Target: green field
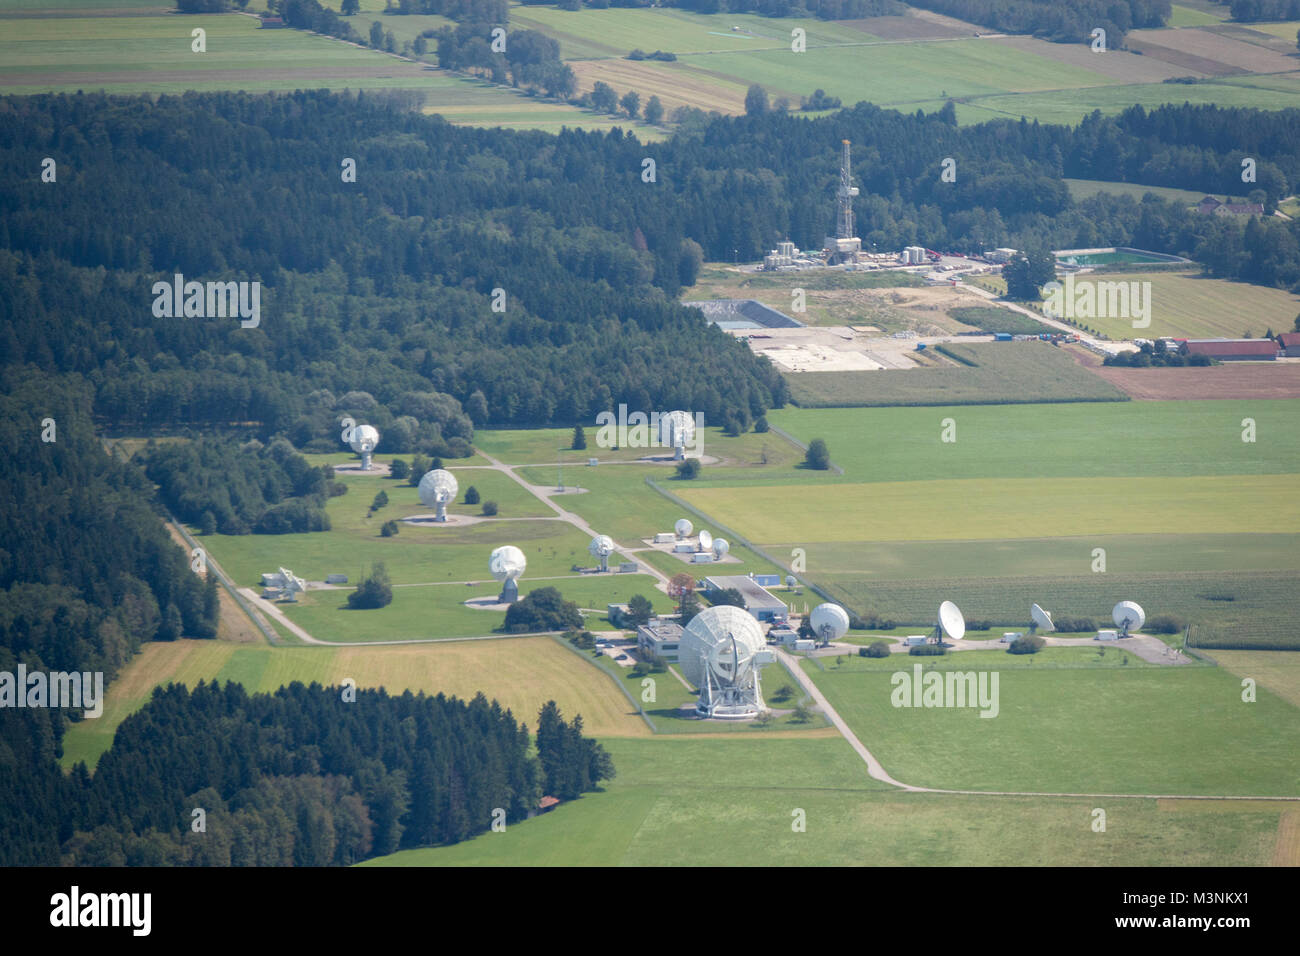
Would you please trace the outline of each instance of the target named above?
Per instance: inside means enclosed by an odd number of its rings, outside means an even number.
[[[1249,865],[1269,862],[1284,805],[1252,803],[1199,807],[1153,800],[1107,800],[1107,833],[1094,833],[1090,827],[1095,800],[1011,798],[882,792],[841,740],[801,740],[656,738],[644,740],[604,740],[619,774],[601,791],[530,821],[453,846],[406,851],[372,861],[366,865],[431,866],[476,865],[686,866],[719,863],[730,866],[1087,865]],[[795,810],[805,811],[806,832],[792,831]]]
[[[1146,668],[1034,669],[1004,666],[1007,654],[997,651],[969,651],[954,656],[951,669],[999,672],[998,716],[986,720],[975,708],[893,707],[890,671],[850,667],[822,670],[804,667],[835,707],[894,777],[913,784],[964,789],[1042,792],[1261,795],[1293,795],[1300,792],[1300,770],[1292,756],[1300,745],[1300,723],[1295,706],[1264,690],[1254,704],[1242,703],[1238,679],[1214,667]]]
[[[1064,179],[1072,198],[1076,201],[1100,194],[1119,195],[1127,196],[1140,201],[1148,192],[1164,199],[1189,205],[1197,204],[1204,196],[1203,192],[1121,182],[1074,179]]]
[[[1120,340],[1140,335],[1150,338],[1164,336],[1195,338],[1236,338],[1246,335],[1261,337],[1270,329],[1276,332],[1290,330],[1300,309],[1300,296],[1284,290],[1176,272],[1126,272],[1109,275],[1095,271],[1079,278],[1098,281],[1150,282],[1149,292],[1143,292],[1143,301],[1150,304],[1151,327],[1135,332],[1132,318],[1092,317],[1080,320],[1109,338]]]
[[[805,372],[786,375],[794,402],[805,408],[912,405],[917,406],[1001,403],[1079,402],[1116,402],[1128,400],[1121,391],[1079,365],[1070,355],[1057,346],[1036,341],[944,345],[944,349],[975,364],[966,366],[864,371]]]

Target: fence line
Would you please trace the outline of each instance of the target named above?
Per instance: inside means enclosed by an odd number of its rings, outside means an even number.
[[[651,718],[645,711],[641,704],[632,696],[622,681],[599,665],[593,665],[610,679],[620,690],[636,710],[639,715],[655,734],[659,733],[657,727]],[[581,650],[570,644],[559,635],[551,635],[554,640],[571,652],[584,659],[588,664],[592,663]]]

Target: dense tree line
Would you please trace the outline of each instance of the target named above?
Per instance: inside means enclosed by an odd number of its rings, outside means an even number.
[[[508,33],[503,51],[494,51],[491,41],[492,24],[465,22],[454,28],[444,28],[436,32],[438,63],[441,68],[465,72],[478,72],[498,83],[508,82],[514,87],[541,91],[550,97],[570,98],[576,90],[576,78],[571,68],[562,61],[558,42],[538,30],[519,30]]]
[[[1233,19],[1242,22],[1247,22],[1300,19],[1300,0],[1231,0],[1230,11]]]
[[[1059,42],[1082,42],[1090,40],[1092,29],[1105,29],[1108,47],[1117,47],[1128,30],[1163,27],[1171,15],[1171,0],[910,0],[911,5],[1010,33],[1029,33]]]
[[[552,4],[567,10],[579,10],[585,1],[587,7],[600,9],[615,7],[635,8],[655,5],[681,8],[704,14],[727,13],[752,13],[772,17],[815,17],[828,20],[861,18],[905,14],[907,6],[897,0],[660,0],[656,5],[655,0],[522,0],[526,5]]]
[[[287,441],[280,438],[266,447],[256,440],[242,444],[229,440],[202,439],[194,442],[151,443],[141,455],[147,476],[157,484],[160,498],[180,520],[202,527],[205,533],[246,534],[252,532],[276,534],[330,530],[330,522],[324,508],[327,497],[346,492],[345,484],[332,481],[332,469],[311,466]]]
[[[615,775],[612,763],[600,744],[583,737],[580,715],[567,724],[551,702],[540,712],[536,756],[531,755],[529,729],[481,693],[472,700],[291,684],[272,694],[249,695],[240,684],[201,683],[191,691],[179,684],[157,689],[144,708],[125,719],[92,777],[80,762],[66,777],[50,756],[27,747],[15,753],[33,760],[21,768],[27,794],[40,793],[44,806],[12,800],[11,771],[0,765],[0,821],[9,837],[0,848],[6,865],[343,865],[406,848],[454,843],[490,829],[498,809],[507,824],[526,819],[544,793],[571,800]]]

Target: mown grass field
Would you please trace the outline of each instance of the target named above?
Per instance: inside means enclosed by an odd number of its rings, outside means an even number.
[[[1036,341],[944,345],[946,349],[976,364],[969,366],[906,369],[900,370],[805,372],[787,375],[793,400],[803,408],[1063,402],[1107,402],[1128,400],[1121,391],[1083,368],[1058,346]]]
[[[406,866],[525,865],[681,866],[720,863],[731,866],[1072,865],[1249,865],[1267,863],[1273,856],[1282,804],[1216,804],[1211,818],[1180,801],[1167,809],[1153,800],[1109,800],[1106,834],[1090,830],[1095,800],[973,797],[881,792],[842,740],[695,739],[662,737],[649,740],[604,740],[619,773],[604,789],[525,823],[454,846],[405,851],[364,864]],[[805,832],[791,829],[796,809],[805,812]]]
[[[74,724],[65,736],[63,764],[66,768],[81,760],[92,767],[109,746],[120,722],[146,703],[154,687],[174,682],[193,686],[200,680],[233,680],[252,692],[271,692],[294,681],[339,686],[346,677],[356,681],[358,687],[383,687],[391,694],[422,691],[470,698],[481,691],[513,711],[518,719],[534,726],[537,712],[548,699],[554,699],[566,715],[581,713],[588,733],[604,736],[646,736],[650,731],[623,695],[599,669],[587,665],[548,637],[536,637],[421,645],[351,648],[246,646],[219,641],[184,641],[148,644],[107,689],[104,715]]]
[[[1140,201],[1148,192],[1161,198],[1194,206],[1206,194],[1196,191],[1122,182],[1073,179],[1067,178],[1063,180],[1068,187],[1071,197],[1077,201],[1099,194],[1124,195]]]
[[[1045,669],[1006,667],[1004,651],[964,651],[950,666],[963,670],[999,672],[999,713],[984,719],[977,708],[893,707],[891,675],[883,670],[805,668],[839,712],[895,778],[914,784],[960,789],[1090,793],[1206,794],[1275,796],[1300,794],[1300,768],[1292,757],[1300,743],[1300,711],[1279,696],[1261,690],[1257,703],[1243,703],[1237,678],[1214,667]]]
[[[1300,297],[1285,290],[1173,272],[1126,272],[1109,274],[1099,271],[1083,275],[1079,280],[1150,283],[1149,293],[1144,291],[1142,301],[1150,305],[1150,327],[1135,331],[1132,317],[1092,317],[1079,320],[1112,339],[1130,339],[1137,335],[1146,337],[1171,336],[1186,338],[1237,338],[1247,335],[1261,338],[1270,328],[1273,332],[1290,331],[1300,307]]]

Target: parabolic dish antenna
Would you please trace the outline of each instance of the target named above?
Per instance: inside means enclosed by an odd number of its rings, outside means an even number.
[[[809,617],[809,623],[821,643],[825,645],[840,638],[848,631],[850,623],[848,614],[845,609],[834,603],[824,603],[814,608]]]
[[[496,580],[504,584],[498,603],[512,603],[518,599],[518,580],[526,568],[526,559],[522,551],[515,546],[507,545],[493,549],[489,558],[489,570]]]
[[[674,527],[676,536],[680,538],[688,537],[693,532],[693,526],[689,519],[683,518],[677,520]]]
[[[418,487],[418,494],[421,502],[427,506],[434,506],[436,510],[436,521],[446,521],[446,505],[455,499],[458,492],[458,482],[451,472],[441,469],[436,469],[426,473],[420,480]]]
[[[792,575],[787,575],[785,579],[786,586],[789,588],[794,588],[797,583],[797,579]]]
[[[729,551],[729,543],[726,539],[720,538],[714,538],[712,545],[712,550],[716,560],[721,560]]]
[[[693,418],[689,413],[679,410],[675,410],[661,415],[659,420],[660,424],[660,443],[665,446],[675,448],[675,458],[684,458],[684,446],[691,444],[695,430],[695,423]]]
[[[711,550],[713,542],[713,536],[708,530],[700,530],[698,537],[699,551],[707,551]]]
[[[362,457],[362,470],[369,470],[371,466],[371,455],[378,443],[380,437],[377,429],[370,425],[361,425],[353,429],[351,442],[349,442],[351,449]]]
[[[608,559],[615,549],[615,545],[612,539],[606,535],[598,535],[593,537],[589,545],[589,553],[600,561],[600,571],[608,571]]]
[[[1031,618],[1034,624],[1040,629],[1046,632],[1051,632],[1055,630],[1050,614],[1044,610],[1035,602],[1031,607]]]
[[[1114,606],[1112,614],[1113,620],[1116,625],[1122,628],[1123,634],[1139,630],[1145,622],[1145,612],[1137,603],[1130,601],[1122,601]]]
[[[720,605],[707,608],[690,621],[683,633],[679,647],[679,659],[684,677],[700,689],[697,712],[710,717],[741,719],[755,717],[763,710],[757,657],[765,648],[765,639],[762,627],[755,618],[742,608]]]
[[[955,603],[948,601],[944,601],[939,608],[938,617],[938,627],[942,634],[953,640],[960,640],[964,635],[966,627],[963,615]]]

